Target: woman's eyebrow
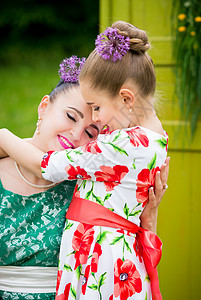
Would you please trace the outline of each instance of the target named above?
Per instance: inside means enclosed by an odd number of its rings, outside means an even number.
[[[90,126],[98,131],[99,134],[99,128],[94,124],[90,124]]]
[[[82,112],[73,107],[67,107],[74,110],[79,114],[82,119],[84,118],[84,116]]]

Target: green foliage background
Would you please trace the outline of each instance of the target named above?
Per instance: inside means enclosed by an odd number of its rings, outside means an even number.
[[[47,0],[21,0],[17,1],[11,0],[8,2],[2,2],[0,12],[0,119],[0,128],[5,127],[21,137],[28,137],[32,135],[35,129],[35,125],[37,120],[37,107],[40,101],[45,94],[49,94],[59,80],[58,71],[59,64],[64,57],[72,55],[87,56],[94,47],[94,41],[98,31],[99,1],[89,0],[59,1]]]
[[[175,87],[181,110],[181,117],[190,123],[192,137],[196,130],[197,124],[201,117],[201,0],[178,0],[173,2],[172,15],[172,34],[175,38],[173,44],[173,57],[175,57],[176,62],[175,75],[176,83]]]

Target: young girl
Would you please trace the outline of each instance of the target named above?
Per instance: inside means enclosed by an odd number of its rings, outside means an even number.
[[[152,61],[146,52],[150,46],[145,32],[125,22],[116,22],[96,39],[96,47],[85,63],[80,74],[80,81],[81,91],[86,101],[93,109],[93,121],[108,125],[110,130],[107,134],[100,134],[98,139],[82,147],[58,152],[51,151],[44,156],[44,152],[27,145],[6,131],[1,133],[1,143],[3,150],[13,157],[16,161],[30,169],[40,176],[40,160],[43,178],[55,182],[78,179],[77,188],[67,214],[68,219],[62,239],[56,299],[121,299],[161,299],[159,288],[156,268],[161,256],[161,242],[156,235],[139,227],[141,214],[148,199],[149,188],[154,186],[154,178],[157,171],[165,160],[167,152],[167,136],[163,130],[160,122],[156,116],[153,105],[153,99],[155,88],[155,74]],[[16,150],[12,149],[14,141]]]

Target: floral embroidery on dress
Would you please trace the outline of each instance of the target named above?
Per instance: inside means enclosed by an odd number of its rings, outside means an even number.
[[[28,196],[22,196],[9,191],[3,188],[0,180],[0,188],[1,192],[0,201],[0,260],[0,265],[23,266],[32,266],[57,267],[62,233],[64,228],[66,211],[70,203],[76,182],[65,181],[52,188],[47,191]],[[55,293],[19,293],[4,291],[0,290],[0,299],[15,299],[24,300],[28,299],[39,300],[55,300]]]
[[[12,292],[4,291],[0,291],[0,299],[3,300],[37,300],[54,300],[55,298],[55,293],[39,293],[35,294],[31,293],[22,293]]]

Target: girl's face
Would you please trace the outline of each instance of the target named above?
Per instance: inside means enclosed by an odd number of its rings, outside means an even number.
[[[120,96],[113,97],[109,96],[106,92],[98,90],[92,89],[89,84],[81,81],[80,86],[81,92],[86,102],[92,109],[92,120],[95,122],[101,122],[102,125],[108,125],[110,130],[126,128],[130,126],[131,119],[128,116],[128,111],[124,103],[124,99]]]
[[[58,95],[56,99],[52,102],[48,101],[48,102],[44,109],[42,109],[42,120],[40,126],[40,134],[38,135],[39,143],[42,147],[44,151],[51,150],[61,150],[71,148],[75,148],[83,145],[88,143],[93,140],[96,139],[102,127],[100,122],[93,122],[91,116],[91,109],[85,102],[81,94],[79,86],[71,89],[66,93],[62,93]]]

